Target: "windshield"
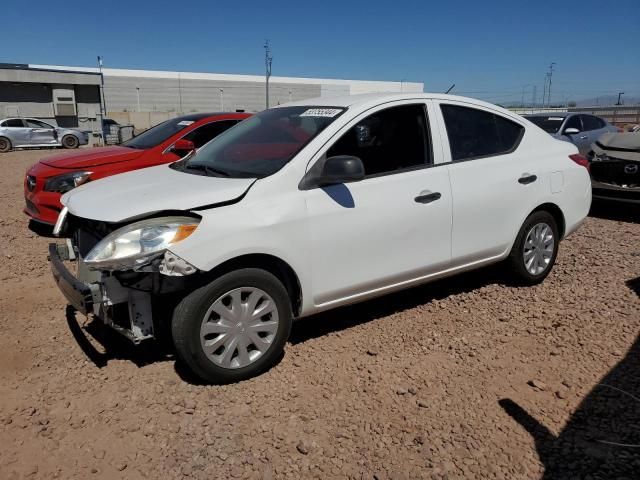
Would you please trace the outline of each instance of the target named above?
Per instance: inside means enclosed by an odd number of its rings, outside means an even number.
[[[544,116],[525,116],[528,120],[544,130],[548,133],[553,134],[558,133],[562,124],[565,119],[564,117]]]
[[[344,112],[345,108],[297,106],[269,109],[251,117],[217,137],[184,161],[173,164],[173,168],[205,175],[232,177],[260,178],[273,174],[286,164],[309,142]]]
[[[123,146],[138,149],[147,149],[155,147],[173,135],[194,123],[194,120],[186,120],[179,118],[174,118],[159,124],[145,131],[122,144]]]

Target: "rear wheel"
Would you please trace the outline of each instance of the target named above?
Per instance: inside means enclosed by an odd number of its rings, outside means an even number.
[[[79,144],[79,140],[73,135],[65,135],[62,139],[62,144],[64,148],[71,149],[77,148]]]
[[[12,145],[10,140],[8,138],[4,137],[0,137],[0,152],[4,153],[9,151],[12,149]]]
[[[265,270],[248,268],[231,272],[196,290],[183,299],[174,310],[172,322],[172,335],[178,356],[199,378],[211,383],[228,383],[242,380],[258,375],[275,364],[280,356],[290,333],[292,321],[291,303],[285,288],[277,278]]]
[[[519,232],[507,261],[514,277],[520,283],[531,285],[542,282],[550,272],[555,262],[560,238],[556,221],[550,213],[545,211],[538,211],[530,215],[524,223]]]

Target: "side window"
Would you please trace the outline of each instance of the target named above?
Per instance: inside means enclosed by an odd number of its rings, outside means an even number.
[[[25,127],[21,119],[10,119],[5,121],[2,125],[4,127],[15,127],[21,128]]]
[[[524,127],[501,116],[473,108],[447,104],[442,104],[441,108],[450,144],[452,160],[457,161],[506,153],[514,150],[519,143],[523,133]]]
[[[32,128],[41,128],[52,129],[53,127],[43,122],[36,120],[30,119],[26,119],[27,127]]]
[[[575,128],[579,130],[579,131],[583,131],[582,123],[579,115],[572,115],[567,121],[564,127],[564,131],[565,130],[569,128]]]
[[[582,119],[584,130],[587,131],[596,130],[602,128],[600,119],[590,115],[582,115]]]
[[[415,167],[423,166],[431,163],[431,148],[428,131],[426,113],[424,105],[407,105],[389,108],[375,113],[365,118],[346,132],[327,152],[326,157],[342,155],[356,156],[362,160],[367,176],[391,173]]]
[[[227,120],[225,121],[218,121],[209,123],[197,128],[186,135],[185,135],[184,139],[192,141],[197,149],[198,149],[220,134],[239,122],[236,120]]]

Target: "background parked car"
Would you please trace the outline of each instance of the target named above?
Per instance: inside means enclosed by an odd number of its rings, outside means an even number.
[[[149,129],[121,145],[87,149],[48,157],[33,165],[26,174],[24,185],[26,205],[24,212],[31,217],[30,228],[38,234],[48,234],[56,220],[61,209],[60,200],[61,195],[77,186],[90,181],[120,173],[175,161],[202,145],[249,116],[245,113],[198,113],[171,119]]]
[[[592,153],[589,157],[593,192],[594,198],[614,200],[640,204],[640,131],[632,133],[609,133],[604,135],[592,145]]]
[[[601,118],[593,115],[587,114],[567,112],[561,112],[559,113],[543,113],[524,115],[524,117],[550,134],[555,138],[573,143],[578,147],[579,151],[582,155],[586,155],[590,151],[590,147],[602,134],[610,132],[618,132],[617,128]]]
[[[76,148],[80,145],[86,145],[88,142],[88,133],[75,129],[56,127],[42,121],[31,118],[7,118],[0,120],[0,152],[7,152],[14,148],[37,147],[55,147]]]

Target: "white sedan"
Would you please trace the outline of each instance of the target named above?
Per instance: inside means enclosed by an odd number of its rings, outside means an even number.
[[[434,94],[375,94],[360,96],[315,99],[272,108],[243,121],[186,158],[170,165],[159,166],[94,181],[66,193],[56,231],[70,241],[49,246],[54,278],[71,304],[80,312],[92,314],[137,343],[170,331],[179,359],[205,381],[220,383],[242,380],[264,371],[278,361],[289,335],[293,319],[501,261],[522,284],[540,283],[551,271],[561,240],[574,231],[587,215],[592,197],[586,160],[577,154],[576,146],[556,140],[520,116],[490,104],[466,98]],[[65,265],[67,260],[80,262],[76,278]]]

